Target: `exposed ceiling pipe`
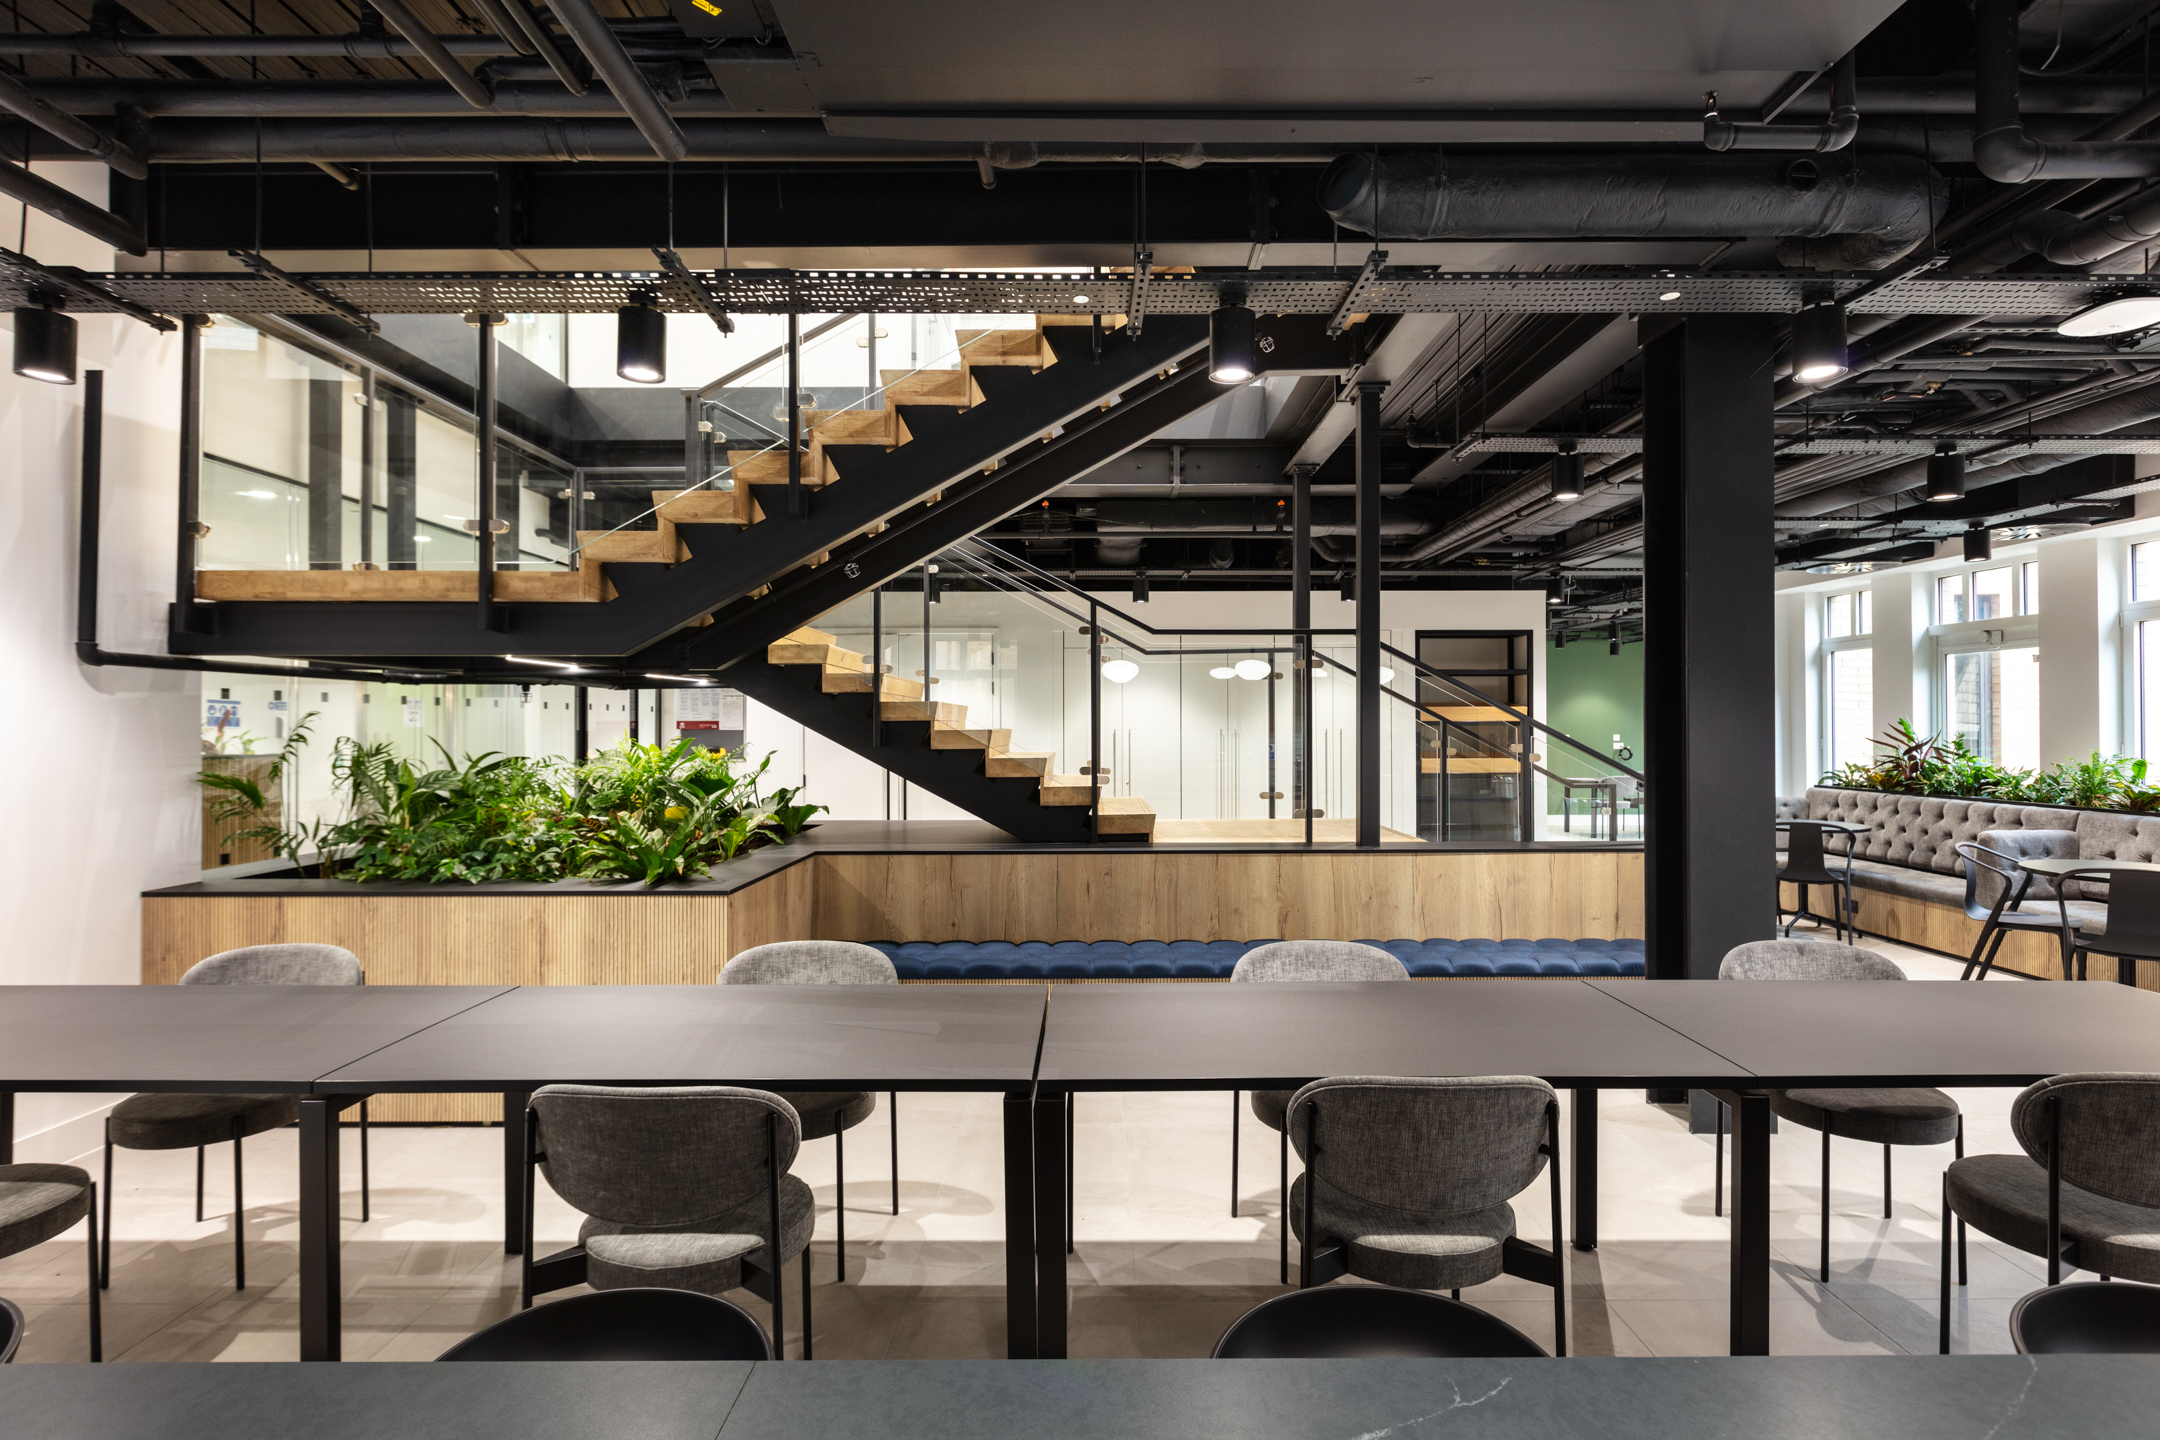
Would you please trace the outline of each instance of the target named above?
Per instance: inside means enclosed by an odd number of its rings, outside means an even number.
[[[1776,514],[1780,519],[1821,517],[1870,501],[1915,490],[1927,482],[1928,459],[1923,456],[1855,480],[1850,480],[1777,505]],[[2150,385],[2050,417],[2049,430],[2067,434],[2103,435],[2160,418],[2160,385]],[[1994,462],[1983,452],[1967,456],[1968,472],[1989,471],[1989,480],[2037,473],[2082,459],[2083,455],[2029,454]]]
[[[141,257],[148,251],[143,234],[123,218],[10,162],[0,160],[0,192],[48,215],[127,254]]]
[[[316,167],[348,191],[358,191],[362,184],[359,178],[334,162],[324,161],[315,161]]]
[[[260,125],[261,155],[266,162],[523,161],[651,161],[653,149],[633,123],[623,119],[460,114],[464,117],[372,118],[265,118]],[[815,119],[725,119],[694,117],[680,121],[689,160],[859,163],[898,162],[967,164],[984,158],[981,145],[967,142],[929,142],[834,136]],[[161,118],[153,135],[152,158],[159,163],[252,163],[256,155],[258,125],[245,119]],[[1209,162],[1252,164],[1320,164],[1340,152],[1334,147],[1212,147],[1203,158]],[[1094,144],[1042,145],[1041,162],[1128,163],[1138,158],[1138,147]]]
[[[503,0],[475,0],[476,5],[496,36],[506,41],[518,55],[528,56],[539,54],[538,50],[517,19],[513,17]]]
[[[387,23],[412,43],[420,57],[475,109],[486,110],[493,107],[493,96],[487,85],[465,69],[418,19],[402,0],[374,0],[375,7]]]
[[[76,118],[56,109],[34,95],[13,77],[0,75],[0,106],[78,150],[92,155],[123,175],[139,180],[148,178],[148,163],[131,149]]]
[[[692,147],[645,76],[626,52],[621,41],[588,0],[553,0],[551,10],[649,143],[651,150],[665,161],[679,161],[690,157]]]
[[[1342,155],[1321,178],[1321,206],[1345,229],[1402,240],[1678,236],[1733,239],[1771,236],[1811,242],[1801,263],[1836,269],[1878,268],[1926,241],[1949,196],[1947,186],[1924,160],[1899,156],[1859,156],[1828,163],[1758,155],[1652,154],[1469,156],[1428,150],[1377,157],[1364,151]]]
[[[288,57],[294,58],[339,57],[359,59],[421,58],[421,51],[408,39],[382,35],[156,34],[91,32],[80,34],[0,33],[0,54],[81,56],[88,58],[127,57],[186,57],[221,58]],[[431,37],[446,53],[475,57],[507,56],[517,53],[508,41],[492,36],[436,35]]]
[[[42,80],[31,83],[31,93],[58,109],[77,115],[110,113],[116,104],[130,103],[159,118],[224,117],[435,117],[470,116],[471,106],[443,84],[425,80],[328,82],[300,80],[242,79],[207,81],[99,77],[76,80]],[[623,108],[605,88],[570,92],[552,80],[527,84],[497,79],[490,112],[501,115],[622,117]],[[695,91],[669,103],[675,114],[733,118],[744,116],[719,91]]]
[[[527,0],[497,0],[509,13],[529,42],[570,94],[583,97],[589,91],[586,76],[546,24],[535,14]]]
[[[2009,184],[2075,178],[2135,177],[2160,174],[2160,141],[2107,140],[2045,144],[2029,136],[2021,123],[2018,28],[2021,0],[1974,0],[1976,134],[1974,142],[1975,163],[1987,178]]]
[[[2094,263],[2160,235],[2160,187],[2155,187],[2088,219],[2054,208],[2022,215],[2011,227],[2011,238],[2021,251],[2036,254],[2053,263],[2071,266]]]
[[[1734,150],[1832,152],[1850,146],[1859,130],[1860,114],[1857,102],[1856,52],[1849,52],[1832,66],[1831,108],[1827,123],[1820,125],[1770,124],[1740,124],[1724,119],[1718,112],[1716,91],[1706,95],[1703,139],[1706,149],[1719,152]]]

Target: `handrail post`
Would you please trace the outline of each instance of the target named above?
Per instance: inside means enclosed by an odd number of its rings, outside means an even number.
[[[1355,844],[1360,848],[1379,848],[1381,841],[1382,760],[1381,629],[1381,545],[1382,469],[1380,418],[1385,382],[1361,381],[1356,386],[1356,438],[1355,559],[1356,663],[1358,671],[1358,791]]]
[[[359,440],[359,504],[360,514],[359,559],[364,569],[373,568],[374,556],[372,526],[376,458],[375,453],[376,373],[371,366],[361,371],[362,390],[359,398],[363,416]]]
[[[873,587],[871,594],[872,610],[872,636],[869,660],[871,675],[871,710],[870,745],[873,749],[882,747],[882,585]]]
[[[1100,801],[1101,795],[1101,630],[1099,618],[1099,606],[1091,601],[1089,614],[1090,746],[1090,806],[1094,844],[1102,841]]]
[[[1528,725],[1517,724],[1519,771],[1520,775],[1519,818],[1518,840],[1527,843],[1533,839],[1532,765],[1531,750],[1532,735]]]
[[[197,548],[203,533],[199,518],[202,435],[203,383],[202,335],[208,316],[191,314],[181,317],[181,377],[175,589],[171,628],[184,633],[196,630],[195,579],[198,561]]]
[[[1311,638],[1311,481],[1316,465],[1293,465],[1291,626],[1297,633],[1293,641],[1292,732],[1297,749],[1293,765],[1293,815],[1304,814],[1307,844],[1312,844],[1313,834],[1310,737],[1312,643]]]
[[[802,480],[802,458],[800,448],[800,339],[798,314],[791,309],[787,315],[786,352],[788,477],[787,482],[787,506],[790,516],[800,518],[806,514]]]
[[[1448,742],[1449,720],[1443,715],[1439,719],[1440,733],[1438,782],[1439,786],[1439,811],[1442,843],[1451,839],[1451,787],[1449,782],[1448,761],[1450,757]]]
[[[507,317],[484,311],[474,311],[466,317],[478,332],[475,410],[478,475],[476,517],[477,622],[481,631],[500,632],[507,628],[494,596],[497,497],[499,457],[496,429],[497,407],[497,350],[495,330]]]

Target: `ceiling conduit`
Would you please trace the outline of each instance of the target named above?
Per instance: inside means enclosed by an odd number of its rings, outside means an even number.
[[[2160,141],[2109,140],[2043,143],[2029,136],[2021,123],[2018,30],[2020,0],[1974,0],[1977,130],[1974,140],[1974,161],[1986,178],[2011,185],[2038,180],[2139,177],[2160,174]]]

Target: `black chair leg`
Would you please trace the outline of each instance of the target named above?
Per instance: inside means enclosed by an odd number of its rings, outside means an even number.
[[[900,1212],[899,1154],[897,1121],[897,1091],[888,1093],[891,1160],[891,1213],[897,1217]]]
[[[811,1250],[807,1242],[801,1257],[802,1315],[801,1358],[806,1361],[813,1359],[813,1322],[812,1299]],[[780,1275],[775,1274],[774,1281],[776,1290],[782,1282]]]
[[[1942,1222],[1940,1288],[1939,1353],[1946,1356],[1950,1353],[1951,1280],[1950,1262],[1951,1240],[1951,1212],[1946,1175],[1943,1183],[1942,1198]]]
[[[1241,1091],[1233,1090],[1232,1165],[1230,1191],[1230,1214],[1234,1219],[1238,1214],[1239,1145],[1241,1128],[1240,1105]]]
[[[200,1224],[204,1218],[205,1184],[205,1163],[206,1149],[202,1146],[196,1146],[196,1160],[195,1221]]]
[[[844,1284],[846,1277],[845,1221],[844,1164],[844,1130],[836,1129],[835,1137],[836,1151],[836,1233],[837,1281]]]
[[[1279,1283],[1289,1285],[1288,1265],[1289,1229],[1288,1139],[1286,1127],[1280,1137],[1280,1199],[1279,1206],[1280,1228],[1280,1268]]]
[[[1714,1163],[1714,1215],[1721,1217],[1724,1174],[1724,1140],[1726,1125],[1726,1107],[1722,1101],[1718,1102]]]
[[[1829,1239],[1831,1180],[1831,1129],[1826,1125],[1822,1132],[1821,1155],[1821,1203],[1820,1274],[1821,1283],[1827,1285],[1830,1277],[1830,1243]]]
[[[89,1358],[93,1363],[102,1361],[101,1269],[99,1259],[98,1193],[94,1183],[86,1215],[86,1248],[88,1260],[88,1292]]]
[[[1076,1136],[1076,1095],[1068,1094],[1064,1106],[1065,1140],[1065,1233],[1067,1241],[1066,1254],[1076,1254],[1075,1210],[1076,1206],[1074,1152]]]
[[[234,1201],[233,1214],[235,1280],[235,1291],[245,1291],[243,1174],[243,1138],[239,1120],[233,1122]]]
[[[1886,1143],[1883,1147],[1884,1175],[1884,1219],[1892,1219],[1892,1147]]]
[[[110,1137],[110,1120],[105,1121],[105,1139],[103,1165],[103,1221],[100,1239],[101,1266],[100,1273],[100,1289],[109,1288],[111,1269],[112,1197],[113,1146]]]
[[[1966,1240],[1966,1225],[1961,1216],[1957,1221],[1957,1235],[1958,1285],[1963,1286],[1968,1283]],[[1955,1159],[1964,1159],[1964,1121],[1960,1114],[1955,1141]]]
[[[2008,931],[1998,926],[1986,958],[1974,978],[1985,981],[1996,962]]]
[[[360,1107],[359,1131],[360,1139],[360,1175],[362,1194],[362,1222],[367,1222],[370,1218],[369,1135],[368,1101],[362,1100]]]

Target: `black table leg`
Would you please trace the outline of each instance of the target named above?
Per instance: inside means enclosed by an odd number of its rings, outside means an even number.
[[[1574,1174],[1574,1248],[1581,1251],[1595,1251],[1598,1241],[1597,1176],[1598,1126],[1598,1089],[1578,1086],[1574,1091],[1573,1148],[1572,1162]]]
[[[504,1254],[517,1255],[523,1252],[524,1221],[525,1115],[531,1092],[510,1091],[503,1094],[503,1168],[505,1224]]]
[[[15,1126],[15,1096],[13,1092],[0,1092],[0,1164],[12,1164]]]
[[[338,1361],[341,1357],[338,1113],[355,1103],[355,1098],[312,1094],[301,1098],[299,1128],[300,1160],[300,1358],[304,1361]]]
[[[1067,1252],[1065,1214],[1066,1178],[1066,1114],[1070,1097],[1062,1092],[1039,1090],[1035,1099],[1033,1121],[1036,1212],[1034,1230],[1037,1241],[1037,1324],[1036,1359],[1065,1358],[1067,1350]]]
[[[1035,1359],[1037,1342],[1034,1154],[1032,1118],[1033,1098],[1027,1091],[1004,1096],[1003,1113],[1006,1228],[1005,1232],[1008,1358]]]
[[[1730,1106],[1733,1129],[1730,1287],[1730,1353],[1734,1355],[1768,1355],[1769,1348],[1770,1252],[1769,1221],[1769,1164],[1771,1121],[1768,1095],[1759,1091],[1712,1091]]]

